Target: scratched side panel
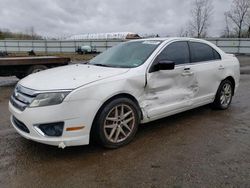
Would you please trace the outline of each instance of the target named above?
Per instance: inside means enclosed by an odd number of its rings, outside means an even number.
[[[142,103],[143,110],[147,112],[148,117],[151,118],[155,116],[161,115],[170,111],[190,106],[192,104],[192,100],[199,90],[198,85],[197,79],[195,74],[191,76],[186,76],[182,75],[184,67],[177,67],[176,69],[167,71],[160,71],[152,73],[148,75],[147,85],[145,91],[143,98]]]

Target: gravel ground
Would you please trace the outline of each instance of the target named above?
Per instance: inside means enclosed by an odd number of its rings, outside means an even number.
[[[0,187],[106,187],[173,187],[177,188],[186,187],[250,187],[250,63],[250,57],[239,57],[241,64],[241,81],[239,89],[233,100],[231,108],[225,111],[215,111],[206,106],[163,119],[141,126],[135,139],[131,144],[116,150],[109,150],[96,146],[69,147],[64,150],[26,140],[17,134],[11,126],[9,121],[8,100],[17,80],[15,77],[0,78]]]

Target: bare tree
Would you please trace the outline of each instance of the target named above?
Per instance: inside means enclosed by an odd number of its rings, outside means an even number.
[[[189,32],[188,31],[185,27],[181,27],[178,33],[178,36],[181,37],[188,37],[189,36]]]
[[[244,21],[245,26],[246,24],[247,30],[246,32],[247,34],[248,39],[250,36],[250,7],[249,10],[247,14],[246,19]]]
[[[30,34],[32,39],[34,39],[36,34],[35,35],[35,30],[33,26],[31,26],[30,29]]]
[[[233,22],[236,27],[237,35],[238,33],[238,38],[241,38],[242,34],[242,30],[244,25],[244,22],[250,7],[250,0],[234,0],[231,7],[231,10],[226,13],[228,17]]]
[[[204,37],[206,36],[210,18],[212,16],[213,8],[212,1],[210,0],[195,0],[193,3],[193,7],[191,11],[191,19],[189,23],[189,26],[190,34],[199,38]]]
[[[231,34],[230,29],[228,17],[228,16],[225,12],[224,16],[225,14],[225,24],[226,22],[225,28],[222,34],[222,36],[227,38],[230,37]]]

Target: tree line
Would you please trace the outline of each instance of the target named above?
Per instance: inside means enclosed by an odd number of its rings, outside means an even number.
[[[228,10],[224,13],[225,19],[225,27],[221,33],[221,37],[227,38],[231,37],[232,38],[236,37],[240,38],[244,37],[245,38],[250,38],[250,0],[233,0],[230,10]],[[208,36],[208,27],[212,24],[211,20],[213,13],[213,9],[214,9],[213,5],[212,0],[194,0],[191,11],[191,17],[185,28],[181,28],[179,35],[183,37],[188,36],[200,38],[204,38]]]
[[[32,27],[26,29],[26,32],[22,33],[23,32],[11,32],[10,30],[6,29],[0,29],[0,40],[6,39],[10,39],[25,40],[39,40],[43,39],[43,37],[35,33],[34,28]]]

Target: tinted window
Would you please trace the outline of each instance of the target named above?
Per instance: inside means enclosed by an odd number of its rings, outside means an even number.
[[[190,42],[191,58],[192,62],[197,62],[208,61],[218,59],[220,59],[220,56],[213,48],[206,44],[197,42]]]
[[[182,64],[189,63],[190,61],[189,51],[188,44],[187,42],[174,42],[166,47],[161,53],[158,57],[158,60],[163,60],[174,61],[176,65],[177,64]]]

